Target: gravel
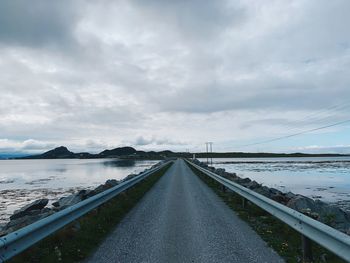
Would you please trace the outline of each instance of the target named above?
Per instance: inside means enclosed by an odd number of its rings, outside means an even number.
[[[130,212],[100,246],[87,262],[200,262],[285,262],[244,222],[204,183],[198,178],[182,160],[177,160],[169,170]]]

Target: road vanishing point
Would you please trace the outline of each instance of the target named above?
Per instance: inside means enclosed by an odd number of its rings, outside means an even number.
[[[127,215],[86,262],[93,263],[118,262],[230,262],[243,263],[248,262],[271,263],[285,261],[274,251],[243,221],[199,178],[191,170],[183,160],[179,159],[172,166],[146,194],[139,202]]]

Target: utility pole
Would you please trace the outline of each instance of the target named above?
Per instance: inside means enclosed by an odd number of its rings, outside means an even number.
[[[208,148],[209,142],[207,142],[205,143],[206,147],[206,151],[207,161],[207,165],[209,163],[208,158]]]
[[[208,142],[209,146],[210,144],[210,148],[211,158],[210,156],[211,162],[211,166],[213,164],[212,155],[212,148],[213,142]]]
[[[212,153],[212,148],[213,142],[207,142],[205,143],[206,147],[207,163],[208,165],[209,163],[209,152]],[[212,156],[210,157],[211,161],[211,166],[212,164]]]

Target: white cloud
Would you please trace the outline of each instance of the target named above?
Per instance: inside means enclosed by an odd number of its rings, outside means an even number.
[[[64,1],[57,3],[35,0],[31,4],[35,9],[32,13],[22,0],[7,0],[0,3],[0,139],[22,143],[29,139],[57,145],[66,144],[75,148],[96,151],[100,148],[123,145],[127,142],[150,147],[181,148],[185,145],[193,148],[207,140],[226,141],[253,141],[287,132],[289,123],[334,105],[345,105],[345,107],[326,111],[311,121],[307,120],[296,125],[299,129],[345,119],[350,110],[346,105],[350,96],[350,35],[347,28],[350,18],[347,13],[350,5],[346,0],[326,1],[306,0],[264,2],[256,0],[242,1],[136,1]]]
[[[332,153],[349,154],[350,152],[350,145],[343,145],[327,146],[313,145],[309,145],[311,146],[299,147],[295,148],[296,151],[310,153]]]
[[[39,141],[31,139],[23,141],[19,141],[4,139],[0,139],[0,152],[5,152],[9,153],[14,152],[19,152],[32,153],[41,152],[44,150],[50,149],[56,146],[57,145],[47,142]]]

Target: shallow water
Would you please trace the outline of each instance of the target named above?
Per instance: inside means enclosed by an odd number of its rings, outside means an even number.
[[[230,172],[235,172],[241,177],[247,177],[269,187],[273,187],[285,192],[289,191],[327,202],[336,203],[349,210],[350,194],[350,157],[326,157],[318,158],[305,157],[301,158],[213,158],[213,166],[217,168],[223,168]],[[199,159],[202,161],[206,161],[206,159]]]
[[[153,165],[159,161],[140,161],[109,159],[56,159],[54,160],[0,160],[0,223],[4,223],[13,212],[13,211],[39,198],[48,198],[52,201],[70,193],[72,193],[81,189],[93,188],[109,179],[115,179],[120,180],[132,173],[136,174]]]

